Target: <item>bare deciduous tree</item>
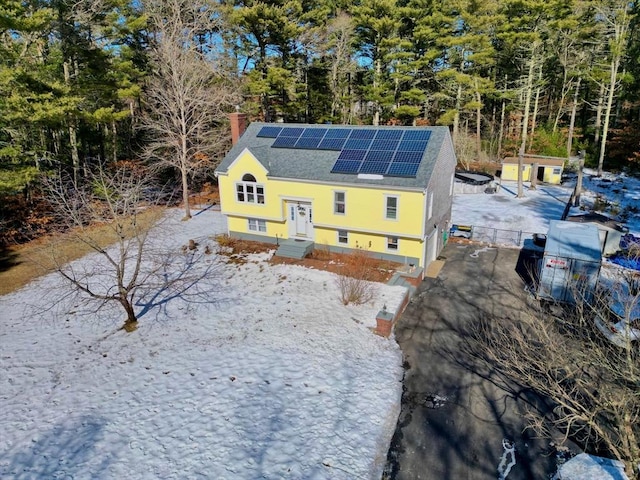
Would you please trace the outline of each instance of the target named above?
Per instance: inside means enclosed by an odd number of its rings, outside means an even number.
[[[226,72],[216,50],[213,35],[220,27],[221,18],[214,3],[190,2],[183,0],[148,0],[143,2],[152,34],[149,54],[152,70],[144,96],[145,115],[142,126],[150,137],[145,149],[145,157],[161,166],[169,166],[179,170],[181,179],[186,220],[191,217],[189,205],[189,177],[211,165],[223,154],[228,138],[225,117],[230,108],[238,102],[238,78]]]
[[[63,238],[79,242],[98,254],[100,259],[89,267],[68,263],[54,243],[51,250],[56,270],[71,286],[73,290],[101,303],[119,303],[126,313],[125,328],[133,330],[137,321],[134,305],[139,290],[152,272],[142,270],[143,262],[147,254],[148,224],[138,221],[142,198],[149,185],[143,172],[136,172],[123,167],[110,171],[100,168],[80,185],[74,179],[61,177],[49,178],[46,182],[47,196],[53,207],[60,227],[67,232]],[[96,230],[96,225],[106,225],[108,229],[107,240],[102,230]],[[106,247],[105,243],[115,242],[112,247]]]
[[[594,302],[568,306],[553,305],[550,310],[534,304],[530,312],[517,321],[510,319],[481,319],[473,332],[468,346],[489,371],[496,371],[525,388],[530,389],[543,398],[551,409],[530,408],[529,415],[531,426],[540,433],[548,435],[555,427],[582,445],[585,450],[605,452],[627,464],[631,478],[638,478],[640,419],[640,354],[637,347],[630,343],[623,347],[610,342],[594,323],[598,317],[603,318],[610,313],[612,291],[598,293]],[[624,312],[628,315],[640,299],[640,295],[626,295]],[[624,282],[612,282],[617,290]]]
[[[50,178],[46,185],[49,200],[54,208],[60,226],[66,233],[56,236],[50,246],[54,269],[67,281],[53,295],[52,304],[58,302],[64,309],[69,299],[76,308],[81,304],[91,312],[97,312],[109,304],[119,304],[126,314],[123,328],[130,332],[137,328],[139,317],[155,308],[160,308],[170,301],[180,300],[189,304],[214,301],[219,288],[215,271],[220,264],[215,258],[204,260],[211,248],[199,248],[195,239],[181,247],[167,246],[159,232],[164,232],[171,226],[163,221],[165,210],[157,207],[153,198],[159,198],[161,191],[150,184],[148,172],[144,170],[132,170],[129,165],[113,169],[96,169],[82,185],[76,184],[72,178]],[[76,262],[68,262],[62,245],[68,248],[70,243],[84,245],[93,255]]]

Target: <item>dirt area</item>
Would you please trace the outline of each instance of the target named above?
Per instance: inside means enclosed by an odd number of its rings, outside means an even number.
[[[81,257],[93,250],[84,243],[72,231],[65,234],[61,233],[46,235],[26,243],[10,247],[0,247],[0,296],[19,289],[40,276],[55,270],[57,263],[71,261]],[[96,225],[91,228],[91,238],[100,239],[100,245],[106,247],[116,241],[115,232],[107,225]],[[139,223],[149,229],[157,220],[162,211],[158,208],[150,208],[138,215]]]
[[[348,276],[363,277],[369,281],[384,283],[388,282],[394,272],[401,268],[401,264],[396,263],[376,258],[365,251],[355,251],[349,254],[341,254],[332,252],[321,246],[316,248],[310,256],[300,260],[274,256],[269,263],[279,264],[299,265],[308,268],[327,271]],[[220,253],[228,257],[230,263],[245,263],[247,254],[268,252],[276,248],[274,244],[236,239],[223,235],[219,235],[215,239],[220,246]]]
[[[350,273],[363,266],[355,262],[351,255],[347,254],[330,253],[328,258],[322,253],[313,252],[309,257],[299,260],[280,257],[272,257],[271,264],[286,264],[299,265],[310,268],[327,271],[338,274],[345,274],[351,277]],[[370,257],[366,263],[367,271],[366,280],[383,283],[387,283],[395,271],[402,267],[403,265]]]

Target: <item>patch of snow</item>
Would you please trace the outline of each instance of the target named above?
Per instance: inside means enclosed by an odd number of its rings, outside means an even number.
[[[554,480],[629,480],[624,471],[624,464],[620,461],[590,455],[585,453],[580,453],[560,466],[557,473],[554,477]]]
[[[503,181],[496,194],[455,194],[452,209],[452,224],[492,228],[503,230],[521,231],[525,233],[547,233],[550,220],[559,220],[573,192],[575,185],[575,179],[562,185],[540,185],[534,190],[530,190],[525,182],[524,198],[517,198],[517,181]],[[584,209],[591,210],[599,196],[608,206],[603,213],[620,221],[629,228],[630,232],[640,236],[640,179],[623,174],[613,174],[605,172],[601,178],[595,176],[595,170],[585,169],[580,203]],[[586,212],[579,207],[571,207],[568,215],[577,215]]]
[[[516,465],[515,446],[513,443],[506,439],[502,439],[503,453],[500,462],[498,466],[498,480],[505,480],[508,476],[512,468]]]
[[[395,341],[372,334],[376,313],[385,304],[393,311],[402,300],[405,288],[378,285],[376,301],[362,306],[341,305],[335,274],[291,265],[269,265],[269,254],[251,254],[243,265],[218,262],[216,255],[194,254],[192,268],[209,274],[207,294],[192,298],[181,294],[153,304],[140,319],[138,330],[128,334],[119,329],[125,317],[116,305],[89,314],[61,296],[55,309],[50,309],[48,291],[59,291],[60,279],[55,275],[44,276],[16,293],[0,297],[0,474],[1,478],[218,478],[222,479],[287,478],[380,478],[399,411],[402,385],[402,355]],[[155,245],[177,253],[191,238],[198,242],[198,252],[217,249],[212,235],[226,232],[226,221],[218,211],[204,211],[187,222],[181,222],[181,211],[171,210],[153,238]],[[98,257],[90,255],[74,263],[79,267],[95,265]]]

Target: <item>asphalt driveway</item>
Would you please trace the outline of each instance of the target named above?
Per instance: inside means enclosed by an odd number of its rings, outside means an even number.
[[[554,460],[549,442],[535,438],[533,432],[524,429],[525,421],[523,416],[531,393],[507,384],[490,369],[483,368],[465,346],[469,331],[481,316],[517,321],[526,308],[526,295],[523,282],[515,271],[519,250],[501,249],[454,243],[449,243],[441,253],[445,263],[437,278],[428,278],[423,281],[407,309],[395,327],[396,338],[404,353],[406,370],[401,412],[389,455],[386,478],[402,480],[431,479],[439,480],[458,479],[542,479],[554,470]]]

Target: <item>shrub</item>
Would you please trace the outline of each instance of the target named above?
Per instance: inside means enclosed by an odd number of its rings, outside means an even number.
[[[340,299],[344,305],[352,304],[357,305],[368,303],[375,297],[376,291],[376,285],[372,282],[374,267],[374,260],[367,250],[356,249],[344,256],[345,260],[339,271],[337,281],[340,292]]]

